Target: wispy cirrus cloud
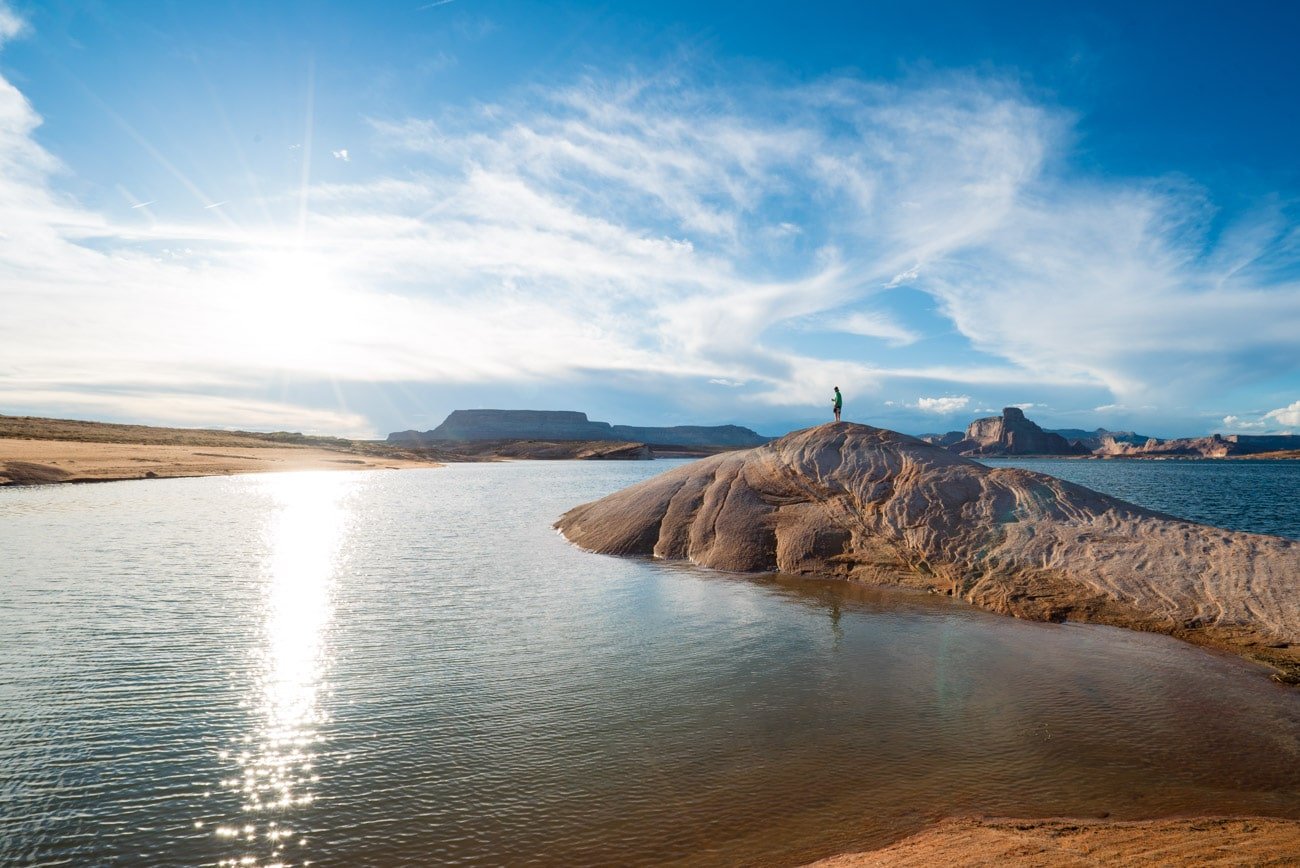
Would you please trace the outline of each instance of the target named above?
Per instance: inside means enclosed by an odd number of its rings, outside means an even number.
[[[0,47],[6,42],[24,34],[28,28],[25,20],[18,16],[6,3],[0,2]]]

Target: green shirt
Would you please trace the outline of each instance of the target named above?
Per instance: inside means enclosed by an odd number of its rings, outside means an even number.
[[[836,409],[840,409],[842,406],[842,394],[836,390],[833,397],[833,404]]]

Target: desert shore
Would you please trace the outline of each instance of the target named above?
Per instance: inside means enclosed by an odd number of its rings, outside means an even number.
[[[243,473],[319,470],[347,470],[438,466],[438,457],[367,442],[296,434],[172,428],[27,417],[0,416],[0,486],[224,475]]]
[[[377,457],[304,446],[194,446],[42,440],[0,439],[0,485],[18,485],[205,476],[284,471],[390,469],[438,466],[437,462],[391,457]]]
[[[1222,866],[1291,866],[1300,858],[1300,821],[1255,817],[1201,817],[1127,822],[1067,819],[950,819],[896,843],[875,851],[841,854],[811,864],[817,868],[927,868],[934,865],[961,866],[1064,866],[1152,866],[1175,865]]]

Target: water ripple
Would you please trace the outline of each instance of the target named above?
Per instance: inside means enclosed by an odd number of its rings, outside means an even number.
[[[1300,815],[1300,701],[1239,661],[1161,638],[1096,627],[1030,624],[988,615],[949,601],[783,577],[739,577],[664,564],[584,555],[555,535],[549,523],[562,511],[663,467],[564,463],[461,466],[426,472],[278,475],[0,491],[0,862],[22,864],[334,865],[785,864],[886,842],[947,814],[1154,816],[1198,812]]]

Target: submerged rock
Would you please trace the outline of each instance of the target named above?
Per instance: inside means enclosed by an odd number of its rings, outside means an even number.
[[[556,525],[570,541],[594,552],[688,560],[706,567],[736,571],[781,571],[941,590],[991,610],[1038,620],[1085,620],[1170,634],[1202,644],[1228,648],[1296,675],[1300,661],[1300,541],[1212,528],[1160,514],[1049,476],[1013,468],[990,468],[903,434],[851,423],[832,423],[793,433],[764,446],[697,461],[567,512]]]

